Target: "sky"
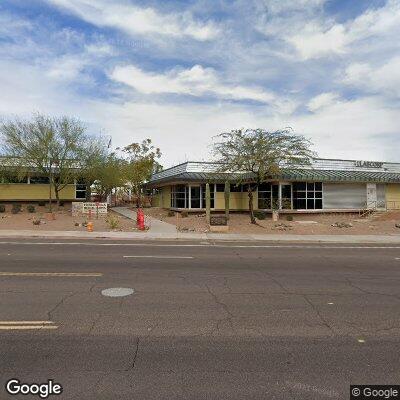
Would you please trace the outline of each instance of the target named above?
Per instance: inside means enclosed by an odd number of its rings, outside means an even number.
[[[0,118],[28,117],[37,112],[53,115],[67,115],[81,119],[90,134],[111,136],[113,148],[150,138],[163,154],[161,162],[166,167],[186,161],[211,160],[211,144],[219,133],[241,128],[261,128],[272,130],[288,127],[310,139],[319,157],[370,160],[400,161],[400,0],[65,0],[1,0],[0,5]]]

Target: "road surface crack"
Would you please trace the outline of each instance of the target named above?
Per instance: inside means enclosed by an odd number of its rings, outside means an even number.
[[[69,294],[62,297],[60,301],[49,311],[48,310],[47,316],[48,314],[48,318],[51,322],[52,318],[52,314],[62,305],[63,305],[66,300],[72,297],[78,293],[79,292],[73,292]]]
[[[390,297],[400,300],[400,298],[398,295],[383,293],[377,292],[373,292],[363,289],[352,282],[350,279],[346,278],[346,282],[347,282],[349,286],[365,294],[372,295],[376,295]]]
[[[301,295],[305,300],[311,307],[320,320],[324,326],[328,328],[333,334],[337,334],[336,333],[332,327],[326,320],[322,315],[320,311],[310,300],[306,295]]]
[[[130,367],[125,370],[125,372],[131,371],[135,369],[136,362],[139,350],[140,339],[138,336],[136,343],[135,349],[132,362],[131,363]]]
[[[232,318],[234,318],[234,314],[230,311],[227,305],[219,299],[217,295],[213,292],[207,284],[205,284],[205,286],[208,292],[216,304],[221,307],[226,314],[226,317],[221,319],[217,320],[215,329],[212,330],[211,334],[215,332],[220,330],[220,324],[227,321],[232,331],[234,331],[233,322],[232,323]]]

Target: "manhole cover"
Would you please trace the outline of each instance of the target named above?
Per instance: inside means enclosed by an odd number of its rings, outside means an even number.
[[[134,293],[134,290],[130,288],[110,288],[102,290],[102,295],[109,297],[122,297],[126,296],[131,295]]]

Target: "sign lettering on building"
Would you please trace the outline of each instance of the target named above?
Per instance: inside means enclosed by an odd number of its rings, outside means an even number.
[[[383,166],[383,162],[364,161],[356,161],[355,164],[356,167],[373,168],[382,168]]]

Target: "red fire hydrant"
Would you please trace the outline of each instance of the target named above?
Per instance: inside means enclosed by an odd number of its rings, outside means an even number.
[[[137,228],[140,230],[145,230],[145,219],[143,210],[139,208],[137,211]]]

